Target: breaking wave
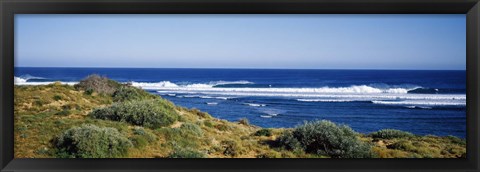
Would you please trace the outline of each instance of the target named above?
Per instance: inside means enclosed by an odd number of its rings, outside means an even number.
[[[248,84],[254,84],[253,82],[241,80],[239,81],[214,81],[206,83],[202,83],[184,84],[179,84],[168,81],[163,81],[154,83],[140,82],[131,82],[132,85],[136,87],[140,87],[144,89],[148,89],[155,90],[165,88],[213,88],[217,86],[231,85]]]

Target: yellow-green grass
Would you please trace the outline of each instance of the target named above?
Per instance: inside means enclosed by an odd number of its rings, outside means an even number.
[[[15,158],[56,158],[56,149],[52,143],[53,139],[68,129],[85,124],[91,124],[101,127],[112,127],[134,142],[135,146],[129,149],[126,158],[163,158],[188,152],[193,152],[204,157],[215,158],[328,158],[328,156],[308,153],[302,150],[288,150],[278,145],[277,138],[289,129],[278,128],[269,130],[268,135],[256,133],[263,128],[248,124],[244,119],[237,122],[231,122],[215,118],[207,113],[197,110],[174,106],[179,119],[169,126],[153,128],[132,125],[127,122],[95,119],[88,115],[95,109],[111,106],[114,102],[114,96],[106,94],[88,93],[70,86],[55,83],[43,86],[15,86],[15,133],[14,152]],[[378,158],[414,158],[418,157],[437,158],[451,158],[460,157],[466,153],[464,141],[453,137],[417,136],[410,138],[395,138],[391,139],[373,138],[367,135],[358,135],[359,139],[372,145],[372,150]],[[139,129],[153,135],[155,139],[144,138],[136,133]],[[141,96],[147,99],[163,99],[157,96]],[[159,102],[172,103],[165,100]],[[140,98],[136,97],[135,101]]]

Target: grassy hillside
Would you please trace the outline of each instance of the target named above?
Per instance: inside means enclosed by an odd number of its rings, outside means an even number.
[[[158,96],[152,95],[142,90],[94,75],[74,86],[63,85],[59,83],[42,86],[15,86],[15,158],[104,158],[111,157],[134,158],[276,158],[409,158],[417,157],[434,158],[455,158],[465,156],[465,140],[454,137],[419,136],[396,130],[385,130],[365,135],[357,133],[347,126],[339,125],[326,121],[314,121],[291,129],[266,129],[251,125],[244,118],[236,122],[231,122],[215,118],[199,110],[180,107]]]

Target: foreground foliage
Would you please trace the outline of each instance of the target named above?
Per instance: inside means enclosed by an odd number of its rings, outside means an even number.
[[[281,145],[285,145],[285,147],[293,150],[298,149],[311,153],[322,155],[327,155],[333,158],[369,158],[373,157],[371,150],[371,146],[368,144],[359,140],[359,134],[353,131],[350,127],[342,125],[339,126],[329,121],[320,121],[308,122],[303,125],[297,127],[291,132],[285,133],[279,140]]]
[[[108,120],[124,122],[134,125],[142,126],[150,128],[157,128],[171,125],[180,118],[174,108],[173,104],[161,99],[156,99],[154,100],[131,101],[116,103],[111,106],[103,108],[97,109],[90,113],[91,117],[98,119]]]
[[[83,125],[79,127],[74,127],[67,130],[53,140],[55,148],[57,149],[56,156],[63,158],[100,158],[117,157],[121,157],[126,155],[129,148],[132,147],[132,143],[124,136],[120,133],[115,128],[105,127],[100,127],[93,125]]]
[[[411,133],[403,131],[391,129],[384,129],[376,132],[374,132],[369,134],[370,137],[378,139],[386,139],[403,138],[411,138],[416,136]]]
[[[166,100],[137,88],[115,82],[103,77],[89,77],[91,81],[85,82],[74,87],[58,83],[41,86],[15,86],[14,110],[15,130],[15,158],[86,157],[90,158],[99,157],[158,158],[197,158],[201,157],[216,158],[340,158],[348,157],[411,158],[452,158],[465,157],[466,149],[465,140],[456,137],[416,136],[399,130],[383,130],[365,135],[357,133],[348,127],[327,121],[310,122],[292,129],[273,128],[265,129],[251,125],[247,120],[231,122],[214,118],[209,114],[198,110],[179,107]]]

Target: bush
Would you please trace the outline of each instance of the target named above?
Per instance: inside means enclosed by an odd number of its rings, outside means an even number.
[[[189,132],[196,136],[200,137],[203,136],[203,132],[201,128],[198,125],[190,123],[185,123],[179,128],[185,132]]]
[[[154,100],[134,101],[116,103],[109,107],[94,110],[90,114],[91,117],[98,119],[117,121],[126,122],[131,124],[136,125],[147,127],[152,129],[171,125],[172,124],[179,119],[179,116],[175,110],[174,105],[169,102],[165,100],[159,99]]]
[[[277,144],[278,142],[279,146],[284,148],[288,150],[298,151],[299,150],[304,150],[304,147],[302,147],[301,143],[295,138],[292,131],[287,131],[283,133],[282,134],[277,140]]]
[[[135,147],[143,147],[147,145],[149,143],[153,142],[157,140],[157,136],[145,130],[144,128],[140,127],[135,127],[132,129],[134,135],[130,139]]]
[[[450,140],[451,143],[460,145],[464,146],[462,145],[466,145],[466,141],[463,139],[453,136],[450,135],[445,137],[449,140]]]
[[[402,138],[410,138],[415,136],[414,134],[407,132],[398,130],[390,129],[385,129],[369,134],[370,137],[375,138],[387,139]]]
[[[387,146],[387,148],[392,149],[402,150],[407,151],[412,151],[416,150],[416,148],[412,143],[412,142],[404,140],[400,140],[402,141],[399,141]]]
[[[152,99],[156,97],[152,95],[143,90],[130,86],[123,86],[121,87],[113,93],[113,101],[116,102],[121,102],[135,100],[141,100]]]
[[[259,130],[253,135],[258,136],[265,136],[269,137],[272,136],[272,132],[271,129],[262,129],[260,130]]]
[[[168,157],[169,158],[204,158],[207,156],[203,153],[192,149],[187,148],[175,147],[173,151]]]
[[[213,123],[211,121],[205,120],[204,123],[204,125],[211,128],[214,127]]]
[[[57,150],[56,153],[58,157],[65,158],[110,158],[121,157],[126,155],[129,148],[132,147],[132,143],[124,136],[120,133],[116,129],[107,127],[100,127],[93,125],[83,125],[79,127],[74,127],[65,131],[60,135],[55,138],[53,142],[54,146]]]
[[[211,118],[211,114],[210,116],[208,113],[200,111],[200,110],[193,108],[195,109],[189,109],[188,111],[202,118]]]
[[[307,122],[303,125],[296,127],[291,134],[287,134],[278,139],[281,145],[289,145],[290,148],[299,148],[299,144],[306,152],[321,155],[327,155],[333,158],[369,158],[373,156],[370,145],[358,139],[357,133],[347,126],[342,125],[338,126],[332,122],[324,120],[320,121]],[[295,139],[300,143],[296,143]]]
[[[96,92],[100,94],[104,94],[111,95],[121,86],[121,84],[115,81],[109,79],[105,77],[102,77],[98,75],[94,74],[95,75],[90,75],[88,76],[77,84],[74,87],[79,90],[84,90],[86,94],[91,94],[92,92]]]
[[[236,142],[232,140],[228,140],[226,141],[222,141],[221,143],[224,147],[225,148],[223,154],[227,156],[235,157],[236,156],[241,152],[241,148],[239,144]]]
[[[243,118],[239,120],[239,123],[243,125],[247,125],[248,127],[249,123],[249,120],[247,118]]]
[[[54,95],[53,98],[56,102],[57,101],[62,100],[62,96],[60,95]]]
[[[228,125],[224,124],[218,124],[214,126],[217,130],[222,131],[226,131],[230,129],[230,127]]]

